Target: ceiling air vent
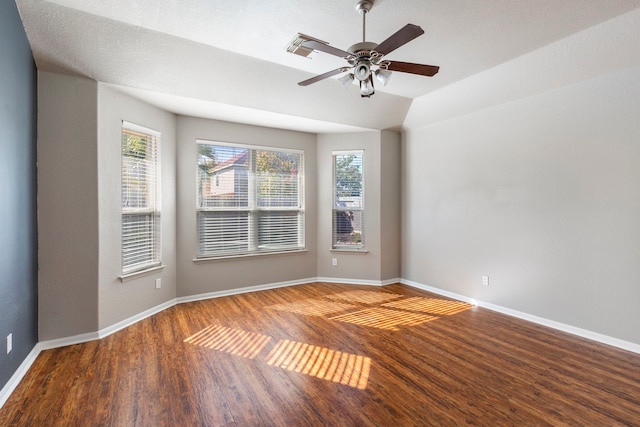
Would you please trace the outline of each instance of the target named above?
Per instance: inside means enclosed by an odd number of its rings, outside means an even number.
[[[300,33],[291,41],[286,50],[288,52],[304,57],[308,57],[314,49],[309,48],[301,46],[303,42],[312,40],[323,44],[328,45],[328,42],[323,41]]]

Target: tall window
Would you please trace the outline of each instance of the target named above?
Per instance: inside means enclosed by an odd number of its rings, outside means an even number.
[[[156,266],[161,264],[161,253],[160,236],[161,232],[160,213],[160,190],[159,133],[127,122],[123,122],[121,142],[122,146],[122,267],[123,274],[129,274]]]
[[[198,257],[203,258],[298,250],[304,249],[304,155],[299,151],[202,141],[198,141],[197,210],[197,218],[199,242]]]
[[[333,227],[332,248],[337,249],[364,249],[364,212],[363,151],[342,151],[333,153],[333,201],[333,213],[332,217]]]

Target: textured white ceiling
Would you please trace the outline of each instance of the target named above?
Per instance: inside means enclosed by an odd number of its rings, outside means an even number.
[[[297,82],[343,65],[341,58],[315,52],[310,60],[284,51],[298,31],[326,41],[342,50],[361,40],[361,17],[355,10],[356,0],[49,0],[17,0],[38,68],[45,71],[63,72],[87,77],[123,88],[132,94],[176,113],[315,131],[398,128],[403,123],[413,99],[422,97],[639,7],[640,0],[521,0],[377,0],[367,18],[367,40],[379,43],[407,23],[419,24],[426,33],[390,54],[388,59],[439,65],[441,72],[432,78],[395,73],[387,87],[376,87],[377,93],[370,99],[360,99],[355,85],[345,92],[332,78],[303,88]]]

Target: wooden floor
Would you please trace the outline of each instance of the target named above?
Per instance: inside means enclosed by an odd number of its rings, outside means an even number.
[[[0,426],[457,426],[461,425],[512,426],[576,425],[581,426],[640,425],[640,356],[401,285],[391,285],[380,288],[318,283],[182,304],[166,310],[99,341],[43,351],[0,412]]]

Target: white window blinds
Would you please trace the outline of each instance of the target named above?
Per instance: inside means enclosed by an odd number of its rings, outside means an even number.
[[[122,146],[122,174],[121,178],[122,188],[122,269],[123,275],[132,273],[156,266],[161,263],[160,227],[160,188],[159,133],[130,123],[123,122],[121,142]]]
[[[259,147],[254,147],[198,141],[197,216],[199,243],[198,258],[219,257],[294,250],[304,249],[304,192],[303,176],[304,159],[303,152]]]
[[[333,199],[332,232],[332,248],[337,249],[364,249],[364,186],[363,151],[333,152]]]

